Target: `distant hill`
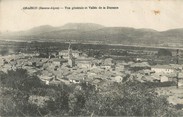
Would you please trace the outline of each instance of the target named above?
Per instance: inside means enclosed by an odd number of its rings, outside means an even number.
[[[29,30],[17,32],[12,32],[0,35],[2,39],[3,38],[14,40],[12,39],[24,40],[31,41],[29,40],[46,41],[69,41],[69,40],[77,42],[81,42],[89,43],[93,42],[97,43],[114,44],[138,45],[163,46],[175,46],[183,47],[183,29],[174,29],[160,32],[152,29],[138,29],[126,27],[105,27],[101,25],[90,23],[69,23],[59,27],[55,27],[47,25],[36,27]]]
[[[66,24],[64,26],[60,27],[60,29],[67,30],[73,30],[86,31],[90,31],[100,29],[105,27],[103,26],[98,24],[88,23],[70,23]]]
[[[45,32],[43,33],[50,32],[56,30],[57,30],[57,28],[49,25],[45,25],[37,27],[36,27],[26,31],[22,31],[23,34],[30,35],[35,35]]]
[[[15,32],[7,32],[3,34],[4,37],[11,36],[11,37],[22,36],[29,36],[36,35],[42,33],[44,33],[56,30],[57,28],[54,27],[49,25],[44,25],[42,26],[35,27],[33,28],[28,30]]]

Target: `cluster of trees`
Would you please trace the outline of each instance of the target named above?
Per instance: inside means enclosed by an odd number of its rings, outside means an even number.
[[[0,72],[0,86],[1,86],[0,90],[1,94],[0,101],[0,112],[1,116],[41,116],[49,114],[49,113],[55,111],[53,110],[59,109],[62,111],[68,110],[67,104],[68,94],[68,89],[66,85],[52,86],[45,85],[37,76],[30,76],[27,71],[28,70],[20,69],[15,70],[17,71],[11,70],[6,73]],[[55,100],[49,100],[45,103],[48,103],[43,107],[38,106],[38,105],[31,103],[30,102],[29,97],[33,95],[40,96],[44,97],[45,96],[53,97]]]
[[[159,49],[157,54],[159,58],[160,57],[163,56],[167,57],[167,56],[171,57],[172,56],[172,52],[170,50],[166,49]]]
[[[25,69],[19,69],[15,71],[12,70],[7,73],[0,72],[0,82],[1,87],[0,92],[1,92],[0,107],[0,112],[1,116],[46,116],[64,116],[68,115],[70,116],[75,115],[90,116],[94,115],[101,116],[162,116],[176,116],[175,111],[168,103],[165,97],[159,97],[155,92],[153,88],[141,83],[137,81],[128,81],[124,83],[114,83],[108,86],[107,92],[102,89],[100,91],[96,91],[94,86],[90,84],[83,82],[79,85],[74,84],[70,86],[67,86],[63,84],[57,85],[45,85],[38,77],[29,75]],[[44,107],[41,107],[32,103],[30,103],[29,99],[30,95],[47,96],[51,99],[46,101]]]
[[[8,54],[9,52],[10,51],[6,48],[0,48],[0,55],[2,55],[3,56]]]

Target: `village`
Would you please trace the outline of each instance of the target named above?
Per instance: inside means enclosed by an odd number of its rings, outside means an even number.
[[[84,82],[87,84],[92,84],[96,90],[101,91],[105,91],[105,87],[106,87],[112,83],[116,82],[118,83],[122,83],[128,80],[135,80],[139,81],[143,83],[150,83],[169,84],[166,86],[173,86],[173,82],[177,84],[174,85],[178,88],[182,88],[183,84],[183,75],[182,68],[183,70],[183,65],[178,64],[158,65],[151,65],[146,61],[137,58],[136,61],[125,62],[120,62],[116,61],[111,58],[101,59],[97,59],[93,57],[89,57],[86,53],[81,52],[77,50],[72,50],[72,46],[73,45],[69,44],[68,50],[63,50],[59,52],[54,52],[50,53],[48,58],[44,58],[40,57],[40,53],[27,54],[23,53],[5,56],[1,56],[0,61],[1,59],[0,66],[0,70],[6,73],[9,70],[15,70],[21,68],[27,70],[30,75],[36,75],[47,85],[58,85],[62,83],[69,85],[74,84],[78,84],[79,89],[81,89],[79,83]],[[177,104],[183,102],[181,97],[176,103],[175,99],[170,96],[170,102]],[[162,89],[158,89],[158,93],[161,95],[165,95],[165,91],[162,91]],[[179,90],[178,95],[181,94]],[[166,93],[166,95],[172,95],[167,93]]]
[[[67,116],[90,117],[114,117],[179,117],[183,117],[183,26],[182,22],[183,16],[183,0],[110,0],[81,0],[77,1],[71,0],[37,0],[0,0],[1,21],[0,22],[0,117],[63,117]]]

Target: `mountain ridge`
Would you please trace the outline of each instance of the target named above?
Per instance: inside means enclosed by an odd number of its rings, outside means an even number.
[[[2,39],[3,38],[15,39],[26,40],[40,40],[40,39],[44,41],[64,41],[73,40],[77,42],[92,42],[90,41],[106,43],[112,44],[110,43],[125,44],[135,44],[140,45],[144,44],[151,45],[165,45],[167,46],[172,45],[176,46],[177,45],[183,44],[183,28],[177,29],[173,29],[165,31],[157,31],[153,29],[149,29],[143,28],[138,29],[130,27],[106,27],[98,24],[90,23],[69,23],[62,26],[56,27],[48,25],[44,25],[32,28],[28,30],[17,32],[10,33],[6,33],[5,35],[1,34]]]

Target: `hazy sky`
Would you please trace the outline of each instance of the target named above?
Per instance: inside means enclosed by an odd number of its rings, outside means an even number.
[[[100,24],[106,26],[120,26],[124,27],[145,28],[150,28],[161,31],[164,30],[176,28],[183,28],[183,0],[0,0],[0,31],[16,31],[29,29],[36,26],[44,25],[61,26],[67,23],[95,23]],[[101,9],[103,10],[95,9],[73,10],[59,9],[61,10],[23,10],[23,7],[31,7],[29,6],[42,7],[66,7],[64,6],[71,7],[85,7],[94,6],[98,7],[100,6],[104,7],[109,6],[115,6],[120,8],[116,10],[111,10]]]

